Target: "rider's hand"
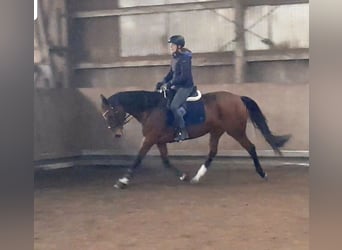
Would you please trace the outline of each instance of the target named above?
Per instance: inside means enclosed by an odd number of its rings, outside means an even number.
[[[164,83],[161,87],[160,89],[163,91],[166,91],[168,88],[168,84],[166,83]]]
[[[158,82],[156,85],[155,90],[160,90],[162,86],[163,85],[166,83],[162,82]]]

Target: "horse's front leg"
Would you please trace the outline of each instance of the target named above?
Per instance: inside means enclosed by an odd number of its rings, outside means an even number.
[[[166,143],[159,143],[161,144],[157,144],[158,148],[160,152],[163,163],[165,167],[173,172],[179,179],[183,181],[187,181],[188,180],[188,176],[187,174],[182,172],[177,168],[172,165],[169,160],[168,156],[168,152]]]
[[[125,188],[129,183],[134,174],[135,170],[139,167],[142,160],[154,144],[153,142],[144,138],[142,144],[142,145],[136,158],[132,166],[130,167],[125,175],[117,181],[114,187],[120,189]]]

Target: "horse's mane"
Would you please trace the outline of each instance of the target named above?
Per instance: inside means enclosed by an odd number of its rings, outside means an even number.
[[[123,91],[125,92],[120,92],[115,94],[108,98],[108,100],[111,106],[115,106],[120,105],[128,112],[132,112],[137,113],[152,109],[162,105],[161,104],[163,99],[161,94],[159,92],[143,91]]]

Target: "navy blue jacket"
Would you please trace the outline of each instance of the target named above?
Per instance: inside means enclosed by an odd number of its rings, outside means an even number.
[[[164,82],[176,87],[176,88],[185,87],[185,88],[192,87],[194,86],[191,68],[191,64],[192,54],[190,51],[186,50],[187,51],[178,52],[174,54],[171,62],[171,67],[169,72],[164,78]]]

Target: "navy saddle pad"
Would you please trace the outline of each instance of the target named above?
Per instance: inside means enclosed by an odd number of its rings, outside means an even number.
[[[204,104],[202,100],[201,98],[200,100],[196,101],[187,101],[185,105],[181,107],[185,108],[186,114],[184,115],[184,119],[186,126],[197,125],[203,123],[205,120],[205,113]],[[169,110],[168,109],[167,118],[167,123],[169,126],[173,126],[174,118],[173,113]]]

